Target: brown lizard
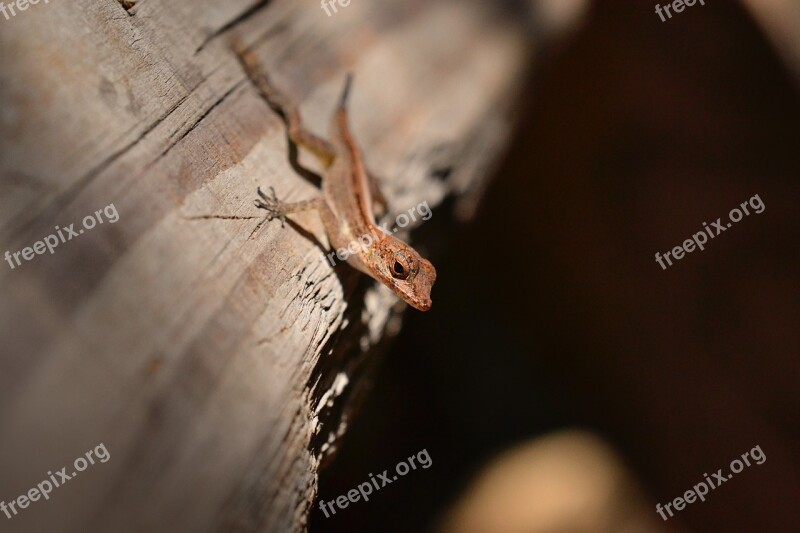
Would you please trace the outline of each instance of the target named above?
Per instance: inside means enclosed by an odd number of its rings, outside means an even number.
[[[349,246],[351,253],[346,260],[351,266],[383,283],[409,304],[422,312],[429,310],[432,304],[430,293],[436,278],[435,268],[411,247],[395,237],[382,231],[376,224],[374,211],[386,209],[386,203],[373,176],[366,169],[362,154],[351,133],[348,122],[347,100],[353,77],[348,74],[338,107],[332,118],[332,137],[330,142],[304,128],[297,105],[272,85],[264,73],[260,71],[252,53],[240,50],[236,52],[246,72],[268,104],[285,119],[290,140],[298,146],[302,146],[318,157],[325,168],[320,195],[312,199],[291,203],[279,201],[272,186],[270,196],[264,195],[259,186],[256,207],[267,210],[267,220],[280,219],[283,225],[286,215],[309,210],[317,210],[325,227],[331,246],[335,249],[348,248],[348,243],[365,242],[361,237],[370,235],[369,245]]]

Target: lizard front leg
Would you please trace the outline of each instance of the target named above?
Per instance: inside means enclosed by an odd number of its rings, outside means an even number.
[[[279,219],[284,228],[286,215],[305,211],[316,210],[319,214],[328,237],[330,245],[334,249],[346,247],[354,240],[352,236],[346,233],[340,221],[323,197],[319,197],[297,202],[283,202],[278,200],[273,187],[269,187],[270,195],[266,195],[259,187],[257,191],[260,199],[255,200],[256,207],[267,210],[267,220]],[[365,267],[360,264],[354,264],[355,267],[369,274]]]
[[[280,219],[282,227],[285,227],[285,216],[294,213],[310,210],[319,209],[319,203],[322,202],[322,198],[318,198],[296,202],[289,203],[278,200],[274,188],[269,186],[270,194],[268,197],[258,186],[257,191],[260,198],[254,201],[256,207],[267,211],[266,220]]]

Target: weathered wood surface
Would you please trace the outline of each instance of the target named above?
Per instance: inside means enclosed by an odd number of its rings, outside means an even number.
[[[467,214],[511,130],[510,111],[524,76],[529,35],[494,2],[436,1],[355,1],[329,18],[315,1],[194,0],[72,1],[50,0],[0,22],[0,252],[19,250],[113,202],[121,218],[114,224],[105,223],[12,270],[5,261],[0,269],[2,353],[0,366],[0,499],[10,501],[102,442],[112,458],[90,468],[10,520],[0,515],[2,531],[300,531],[315,492],[318,467],[347,427],[348,408],[365,382],[370,353],[397,325],[400,310],[393,295],[344,267],[334,269],[322,262],[320,248],[294,230],[272,222],[255,231],[262,215],[252,206],[256,186],[273,185],[284,200],[304,199],[313,190],[288,163],[284,124],[259,97],[228,46],[233,37],[255,50],[267,73],[299,102],[311,129],[324,133],[346,70],[355,72],[351,122],[396,214],[423,200],[436,207],[449,194]],[[311,214],[297,217],[322,244],[327,243],[320,222]]]

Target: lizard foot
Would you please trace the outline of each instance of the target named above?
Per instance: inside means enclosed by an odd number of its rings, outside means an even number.
[[[268,197],[258,186],[257,191],[260,198],[254,201],[256,207],[267,211],[266,217],[268,221],[278,218],[281,222],[281,226],[285,228],[285,212],[282,207],[282,203],[277,198],[274,188],[270,186],[269,189],[271,194]]]

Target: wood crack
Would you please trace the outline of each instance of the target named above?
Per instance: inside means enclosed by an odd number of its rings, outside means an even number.
[[[260,0],[252,6],[230,21],[208,36],[195,51],[195,55],[200,52],[212,41],[232,28],[246,20],[270,4],[272,0]]]
[[[229,96],[245,82],[245,80],[241,80],[230,88],[213,103],[206,111],[202,113],[190,127],[165,149],[162,152],[148,167],[149,168],[165,155],[176,145],[186,137],[217,107]]]
[[[170,116],[189,96],[194,89],[191,89],[173,105],[161,116],[143,130],[135,139],[116,151],[112,153],[60,194],[56,195],[54,199],[40,211],[35,210],[28,210],[31,214],[24,220],[17,224],[16,228],[6,229],[2,236],[4,240],[20,237],[20,232],[32,225],[34,220],[44,218],[54,218],[60,211],[62,207],[70,203],[98,176],[133,148],[143,139]]]

